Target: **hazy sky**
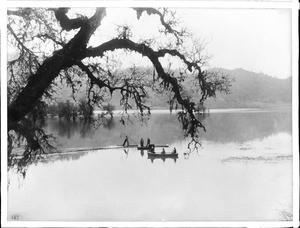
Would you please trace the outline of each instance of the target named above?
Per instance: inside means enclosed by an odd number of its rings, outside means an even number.
[[[210,67],[218,67],[230,69],[241,68],[256,72],[262,72],[271,76],[281,78],[285,78],[291,76],[291,63],[292,59],[291,44],[291,11],[287,9],[222,9],[178,8],[177,11],[188,28],[190,28],[195,34],[208,42],[206,49],[208,53],[214,55],[210,62]],[[145,35],[153,36],[160,22],[157,18],[153,20],[153,17],[142,16],[141,20],[137,20],[136,14],[133,10],[124,8],[107,9],[107,17],[103,20],[98,32],[99,36],[95,36],[91,39],[91,43],[96,45],[108,40],[116,36],[116,29],[112,25],[127,23],[128,24],[133,23],[137,30],[132,30],[141,36]],[[83,8],[81,12],[92,14],[93,10],[90,8]],[[122,58],[124,62],[128,60]]]
[[[229,69],[240,68],[256,72],[262,72],[271,76],[281,78],[285,78],[291,76],[291,11],[286,9],[208,9],[190,8],[182,9],[177,10],[182,19],[193,32],[208,42],[206,51],[214,56],[210,62],[210,67],[220,67]],[[107,21],[103,21],[102,26],[111,26],[111,23],[119,24],[125,21],[130,24],[133,20],[135,25],[137,22],[135,13],[129,14],[126,10],[118,8],[108,11]],[[142,19],[137,31],[140,33],[151,33],[151,27],[144,24]],[[154,18],[150,18],[153,26],[160,21],[152,22]]]
[[[249,70],[257,72],[261,71],[272,76],[284,78],[291,76],[291,10],[259,9],[207,9],[205,10],[189,10],[186,19],[189,24],[210,43],[207,48],[214,56],[211,62],[212,66],[228,68],[230,69],[240,67]]]

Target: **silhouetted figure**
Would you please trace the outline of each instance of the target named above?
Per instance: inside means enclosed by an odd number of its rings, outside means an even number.
[[[151,139],[147,138],[147,147],[151,146],[150,145],[150,140]]]
[[[127,135],[124,141],[123,146],[129,146],[128,136]]]
[[[148,151],[154,154],[155,154],[155,150],[154,152],[155,149],[155,146],[153,145],[149,145]]]
[[[162,154],[166,154],[164,147],[162,150]]]
[[[124,26],[122,34],[122,38],[125,39],[129,38],[128,37],[129,29],[127,26]]]
[[[143,149],[144,145],[144,141],[142,137],[140,141],[140,145]]]
[[[174,148],[172,153],[175,154],[177,153],[176,148]]]

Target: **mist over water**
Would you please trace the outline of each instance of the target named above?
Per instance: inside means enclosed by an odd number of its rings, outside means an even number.
[[[174,114],[153,114],[146,124],[133,119],[133,124],[129,123],[124,126],[119,122],[119,117],[105,119],[98,128],[92,128],[79,121],[71,122],[55,119],[49,119],[46,128],[56,136],[59,147],[65,150],[69,148],[102,147],[122,144],[126,135],[130,136],[130,144],[138,143],[141,137],[145,139],[149,137],[154,144],[169,144],[168,152],[175,146],[179,155],[178,159],[148,159],[146,151],[142,152],[134,148],[125,150],[121,149],[99,150],[82,153],[65,154],[60,156],[52,156],[47,162],[32,164],[28,169],[25,180],[11,170],[9,174],[8,211],[9,220],[17,216],[19,220],[55,220],[130,221],[159,221],[163,220],[172,221],[194,220],[198,221],[209,220],[215,221],[244,220],[285,220],[283,213],[292,213],[292,134],[291,109],[280,110],[216,112],[200,116],[206,128],[206,132],[200,132],[201,148],[188,155],[188,138],[184,138],[181,126]],[[157,147],[158,152],[162,149]]]

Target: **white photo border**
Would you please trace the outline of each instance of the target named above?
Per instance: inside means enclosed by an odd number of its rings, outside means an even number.
[[[122,1],[48,1],[37,1],[1,1],[0,14],[2,16],[0,24],[1,38],[1,106],[1,174],[1,221],[2,227],[97,227],[178,227],[242,227],[299,227],[299,72],[299,60],[299,38],[298,27],[299,5],[298,1],[285,2],[237,1]],[[80,222],[68,222],[46,221],[42,222],[8,221],[7,218],[7,152],[7,92],[7,43],[6,39],[7,35],[6,28],[7,22],[6,9],[12,7],[68,7],[71,3],[73,7],[93,7],[97,6],[106,7],[163,7],[194,8],[245,9],[249,8],[262,9],[292,9],[292,93],[292,103],[293,107],[292,112],[293,164],[293,221],[279,222],[268,221],[254,222],[249,221],[225,222],[203,222],[197,221],[175,222]]]

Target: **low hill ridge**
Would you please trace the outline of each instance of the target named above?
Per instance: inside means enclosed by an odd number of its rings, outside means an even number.
[[[231,70],[220,68],[213,68],[212,70],[229,75],[230,78],[235,80],[233,81],[230,94],[223,94],[217,93],[217,98],[208,98],[204,104],[206,108],[263,108],[286,107],[290,107],[292,104],[292,79],[291,77],[284,79],[275,78],[262,73],[257,73],[238,68]],[[149,105],[154,109],[169,109],[167,102],[168,100],[167,95],[157,94],[150,92]],[[61,86],[62,88],[58,94],[58,100],[72,100],[71,93],[71,89],[63,86]],[[120,95],[116,93],[110,102],[117,109],[121,108],[119,103],[120,99]],[[200,99],[196,96],[192,98],[195,102]]]

